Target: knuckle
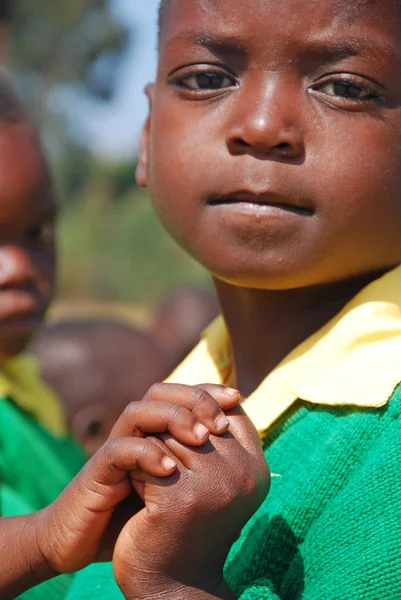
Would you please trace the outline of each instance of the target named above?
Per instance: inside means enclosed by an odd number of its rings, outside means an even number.
[[[177,404],[172,404],[169,411],[169,423],[171,423],[181,419],[187,416],[188,412],[187,409]]]
[[[226,480],[222,486],[221,492],[220,496],[222,505],[224,506],[228,506],[235,502],[238,496],[238,490],[237,486],[230,481]]]
[[[138,411],[139,406],[139,402],[130,402],[124,410],[122,417],[125,420],[132,421],[135,417]]]
[[[103,446],[103,455],[104,461],[108,464],[114,464],[117,456],[121,453],[122,447],[122,443],[121,439],[117,438],[107,443]]]
[[[243,492],[246,496],[251,497],[255,494],[258,488],[258,480],[255,474],[253,473],[249,473],[244,477],[243,486]]]
[[[195,403],[198,404],[209,402],[211,398],[207,391],[199,387],[195,387],[192,392]]]
[[[155,444],[148,438],[145,438],[142,443],[140,447],[140,453],[142,457],[146,457],[150,455],[151,454],[153,454],[157,453],[157,448]]]
[[[152,384],[145,395],[144,399],[150,399],[155,400],[160,399],[160,398],[165,390],[166,386],[166,384],[158,382],[153,384]]]

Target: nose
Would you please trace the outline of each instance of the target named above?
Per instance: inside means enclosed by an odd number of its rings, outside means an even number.
[[[0,246],[0,287],[20,287],[28,285],[35,280],[35,268],[28,252],[21,247],[8,245]]]
[[[227,145],[231,155],[241,155],[248,154],[258,158],[277,158],[283,160],[292,160],[301,159],[305,152],[301,110],[299,92],[295,83],[288,80],[281,80],[278,76],[266,82],[266,77],[262,80],[255,77],[253,81],[244,84],[243,89],[239,90],[233,106],[227,138]]]

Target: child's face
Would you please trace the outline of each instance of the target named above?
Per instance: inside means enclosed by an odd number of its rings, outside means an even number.
[[[54,272],[54,243],[53,230],[56,208],[48,172],[35,135],[30,125],[24,123],[14,124],[0,123],[0,363],[23,350],[34,330],[41,322],[52,295]]]
[[[161,38],[160,62],[157,83],[150,89],[151,115],[145,127],[138,181],[150,188],[156,209],[169,232],[216,276],[230,283],[249,287],[279,289],[329,283],[401,263],[401,7],[395,0],[172,0]]]

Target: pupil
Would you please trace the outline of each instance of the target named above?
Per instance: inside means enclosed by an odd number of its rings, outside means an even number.
[[[360,90],[359,87],[353,84],[344,82],[335,82],[335,94],[341,96],[351,98],[359,98],[360,94]]]
[[[223,81],[223,76],[216,74],[210,74],[205,73],[197,75],[197,83],[200,89],[211,89],[216,90],[221,88]]]

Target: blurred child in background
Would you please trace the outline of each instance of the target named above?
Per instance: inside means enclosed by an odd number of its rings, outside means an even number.
[[[2,517],[19,515],[42,509],[60,493],[84,463],[84,456],[68,435],[62,406],[52,391],[41,379],[33,361],[23,353],[34,332],[42,323],[53,293],[55,263],[54,230],[57,210],[52,183],[36,132],[14,91],[7,75],[0,70],[0,504]],[[57,582],[58,587],[65,584]]]
[[[153,331],[154,336],[162,343],[170,354],[176,367],[198,343],[201,333],[218,315],[219,309],[215,293],[211,290],[193,286],[178,288],[170,292],[163,298],[158,307],[154,318]]]
[[[142,399],[148,389],[154,382],[163,380],[171,370],[171,360],[164,349],[150,334],[138,330],[119,321],[105,318],[94,320],[66,320],[45,326],[33,340],[28,350],[38,357],[44,379],[57,393],[62,400],[65,408],[69,428],[73,436],[84,448],[89,457],[104,443],[117,419],[130,402]]]

